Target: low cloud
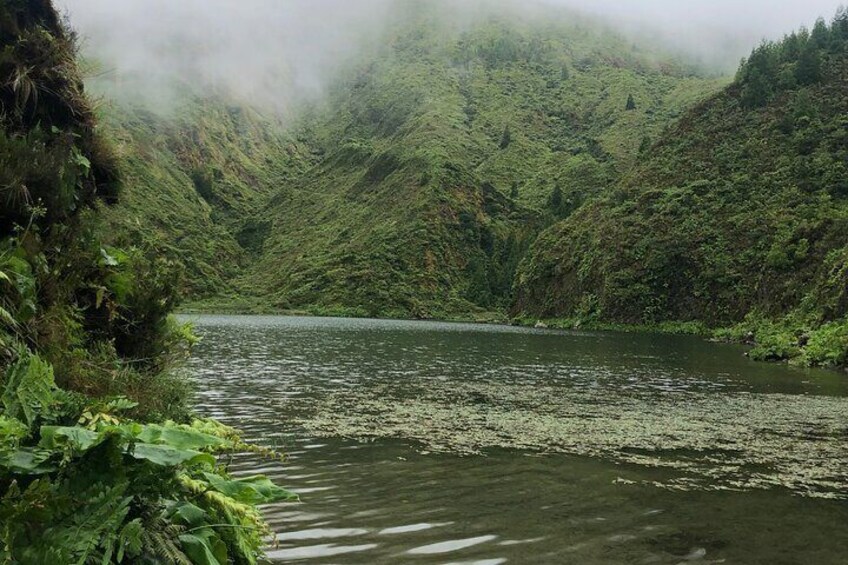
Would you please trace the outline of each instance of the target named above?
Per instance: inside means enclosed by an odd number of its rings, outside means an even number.
[[[811,27],[820,16],[831,20],[841,4],[840,0],[785,0],[778,2],[771,0],[713,0],[706,2],[671,0],[639,0],[628,2],[616,0],[542,0],[546,3],[572,8],[607,19],[628,33],[656,38],[664,42],[671,48],[680,49],[690,56],[727,71],[733,69],[744,56],[763,40],[775,40],[803,26]]]
[[[472,22],[480,13],[505,9],[538,13],[541,6],[548,4],[597,16],[632,36],[658,40],[688,56],[728,71],[763,38],[775,39],[802,25],[811,25],[818,16],[832,17],[840,3],[829,0],[784,1],[777,3],[767,0],[684,2],[669,0],[539,0],[532,2],[517,0],[55,0],[83,39],[84,53],[101,64],[96,87],[108,95],[161,105],[178,96],[181,88],[215,89],[233,98],[285,112],[301,100],[319,97],[353,55],[378,44],[393,14],[402,9],[418,9],[427,1],[443,12],[447,22]]]

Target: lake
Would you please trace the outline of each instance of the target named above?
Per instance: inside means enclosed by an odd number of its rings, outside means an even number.
[[[265,474],[300,495],[301,501],[263,508],[277,538],[267,552],[273,562],[357,564],[646,563],[848,563],[848,377],[841,373],[751,362],[741,347],[710,343],[692,336],[556,331],[483,325],[293,317],[191,316],[202,339],[187,367],[198,384],[197,411],[243,430],[247,440],[286,452],[286,462],[264,460],[254,455],[236,455],[231,466],[234,474]]]

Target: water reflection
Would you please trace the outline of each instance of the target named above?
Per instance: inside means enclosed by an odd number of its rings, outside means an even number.
[[[653,486],[687,478],[677,470],[621,463],[604,456],[589,458],[488,447],[484,457],[461,457],[451,453],[421,454],[421,443],[401,434],[364,443],[331,437],[317,439],[294,420],[313,418],[330,397],[345,423],[374,400],[388,400],[404,408],[417,401],[430,408],[461,406],[473,415],[491,416],[491,406],[518,414],[531,413],[562,420],[562,399],[584,399],[582,413],[593,427],[610,428],[627,417],[642,419],[688,404],[702,419],[734,402],[741,404],[728,413],[741,416],[761,399],[786,399],[795,414],[819,405],[821,414],[802,435],[789,438],[814,461],[822,443],[838,449],[839,422],[826,421],[827,411],[843,409],[848,386],[841,374],[751,363],[739,348],[709,344],[695,338],[616,334],[568,333],[448,324],[255,317],[206,317],[198,319],[203,340],[189,368],[200,382],[199,410],[244,429],[251,440],[289,452],[286,465],[238,456],[232,466],[237,473],[265,473],[300,493],[304,503],[269,507],[265,512],[278,538],[268,554],[274,561],[316,563],[711,563],[843,563],[848,550],[846,503],[793,496],[780,489],[747,492],[671,491]],[[402,413],[381,407],[385,427],[405,431]],[[752,442],[782,428],[764,418],[750,436]],[[734,451],[703,454],[707,464],[717,466]],[[737,430],[718,417],[709,425],[710,431]],[[832,477],[837,492],[848,482],[845,473]],[[838,450],[829,453],[844,470],[848,465]],[[743,474],[774,473],[775,469],[742,469]],[[662,432],[686,439],[685,428]],[[842,422],[843,440],[848,436],[848,423]],[[450,425],[467,425],[469,421],[449,420]],[[809,464],[809,474],[817,475],[816,463]]]

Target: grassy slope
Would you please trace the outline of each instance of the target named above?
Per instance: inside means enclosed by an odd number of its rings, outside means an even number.
[[[509,300],[515,266],[538,231],[558,217],[563,217],[619,176],[634,161],[644,137],[656,136],[685,106],[718,88],[716,81],[700,79],[670,63],[662,65],[624,41],[588,25],[492,20],[462,33],[446,31],[443,22],[424,19],[398,31],[380,55],[338,86],[327,107],[316,111],[306,130],[324,152],[320,161],[299,180],[275,194],[265,218],[273,225],[260,260],[242,283],[243,291],[269,297],[274,307],[384,316],[447,316],[503,306]],[[626,110],[628,94],[635,97],[636,110]]]
[[[848,246],[848,193],[846,163],[848,156],[848,63],[843,44],[821,49],[822,77],[807,86],[788,81],[797,66],[797,57],[778,55],[784,45],[771,46],[771,72],[786,83],[757,104],[745,104],[750,91],[751,64],[743,68],[738,81],[721,93],[697,106],[667,132],[637,169],[614,190],[540,236],[518,273],[516,312],[536,317],[568,317],[586,320],[637,324],[670,321],[702,321],[715,327],[757,318],[776,319],[790,315],[803,343],[809,338],[805,331],[844,317],[848,308]],[[802,348],[796,335],[787,341],[798,351]]]
[[[144,244],[173,259],[181,261],[186,267],[185,294],[197,298],[228,292],[238,272],[257,251],[257,240],[265,227],[254,219],[273,190],[300,174],[308,158],[303,147],[281,133],[280,125],[249,109],[227,105],[216,99],[194,99],[179,108],[160,114],[130,106],[118,105],[107,107],[104,113],[106,131],[119,149],[127,187],[118,206],[108,212],[109,226],[118,244]]]

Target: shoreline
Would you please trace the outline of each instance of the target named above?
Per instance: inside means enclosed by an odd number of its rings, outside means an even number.
[[[628,324],[580,320],[579,318],[558,318],[510,317],[504,311],[483,311],[423,318],[416,318],[405,315],[370,315],[353,308],[284,309],[265,306],[251,300],[202,300],[187,303],[176,309],[175,314],[180,316],[203,315],[241,315],[351,319],[493,325],[565,331],[589,331],[619,333],[638,333],[664,335],[685,335],[699,337],[706,341],[717,343],[740,345],[748,348],[745,355],[758,362],[785,363],[805,368],[823,368],[842,373],[848,372],[848,364],[823,363],[816,358],[809,358],[807,345],[810,341],[810,335],[815,335],[821,329],[802,331],[787,323],[781,324],[763,320],[741,322],[734,326],[713,328],[700,321],[677,322],[670,321],[653,324]],[[768,326],[769,333],[759,340],[755,338],[760,326]]]

